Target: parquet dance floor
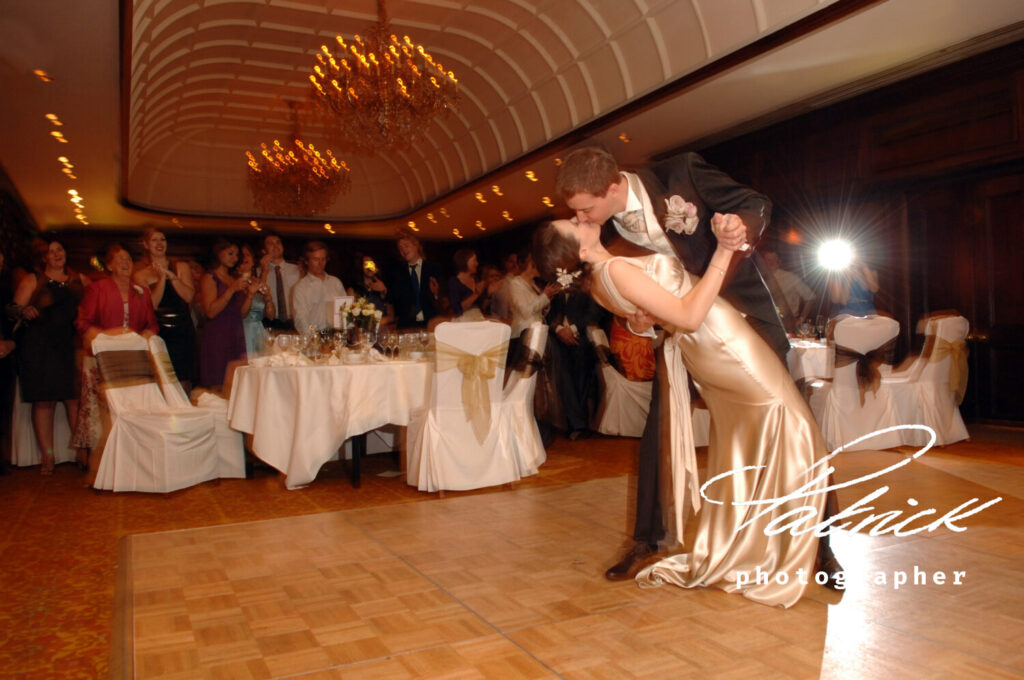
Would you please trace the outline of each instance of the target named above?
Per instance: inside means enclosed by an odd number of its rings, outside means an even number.
[[[952,446],[840,492],[841,506],[848,507],[883,485],[890,489],[870,502],[875,512],[902,511],[902,519],[931,507],[937,519],[974,498],[974,507],[1001,496],[1002,500],[972,516],[908,536],[870,535],[870,526],[840,535],[835,548],[847,571],[841,598],[816,585],[793,610],[773,609],[718,590],[640,589],[634,582],[610,583],[601,574],[624,541],[631,499],[628,476],[295,517],[128,536],[122,540],[114,671],[142,678],[708,678],[984,678],[1024,677],[1024,467],[958,456]],[[839,481],[853,480],[909,458],[906,452],[843,453],[836,461]]]

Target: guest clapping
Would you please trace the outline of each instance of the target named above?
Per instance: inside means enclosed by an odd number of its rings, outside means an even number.
[[[186,391],[190,391],[194,378],[196,335],[191,313],[191,304],[196,292],[191,265],[186,261],[169,259],[167,255],[167,241],[164,233],[154,228],[150,228],[145,231],[141,240],[143,252],[133,275],[133,282],[149,289],[159,328],[159,335],[164,340],[176,375]]]
[[[247,282],[242,310],[246,314],[243,318],[243,328],[245,337],[247,356],[252,357],[265,351],[269,335],[263,320],[275,320],[276,311],[267,281],[267,270],[263,267],[255,267],[254,251],[247,245],[243,245],[241,251],[241,260],[237,266],[236,276]]]
[[[449,299],[453,316],[458,317],[474,306],[479,306],[478,302],[485,293],[487,285],[486,281],[477,281],[476,274],[478,267],[477,253],[468,249],[460,249],[454,254],[453,258],[457,274],[449,279]]]
[[[231,272],[240,259],[238,246],[219,238],[212,247],[213,255],[210,267],[200,280],[200,293],[202,306],[207,319],[204,326],[200,351],[200,385],[219,391],[226,384],[230,383],[230,373],[236,362],[244,361],[247,353],[242,319],[249,309],[244,309],[249,283],[242,278],[233,276]]]

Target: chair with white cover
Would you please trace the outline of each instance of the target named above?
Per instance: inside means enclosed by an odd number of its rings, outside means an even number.
[[[902,423],[926,425],[936,432],[936,444],[941,446],[967,439],[969,435],[959,409],[965,393],[968,375],[966,337],[969,330],[969,321],[962,316],[952,315],[927,320],[925,343],[921,353],[906,370],[893,372],[883,378],[883,382],[891,391]],[[906,443],[917,446],[925,445],[930,438],[927,432],[920,430],[908,430],[905,434]]]
[[[502,388],[507,348],[511,330],[507,324],[484,322],[443,322],[435,328],[436,370],[428,408],[413,414],[409,425],[407,439],[407,482],[422,491],[465,490],[516,482],[521,476],[512,434],[502,415]]]
[[[21,401],[20,379],[16,381],[13,405],[11,429],[11,461],[13,465],[21,467],[38,465],[43,461],[32,421],[32,403]],[[63,402],[57,402],[54,411],[53,439],[55,463],[76,462],[76,452],[70,447],[71,433]]]
[[[588,336],[595,349],[599,365],[599,374],[602,390],[601,403],[595,417],[594,429],[600,433],[614,436],[637,437],[642,436],[650,407],[653,381],[636,381],[627,379],[615,366],[612,360],[607,336],[603,330],[595,325],[587,328]]]
[[[901,421],[888,385],[882,383],[878,369],[899,331],[899,323],[891,318],[879,316],[858,317],[848,316],[835,323],[832,333],[835,352],[833,378],[831,382],[813,381],[810,386],[810,404],[815,417],[820,425],[828,447],[833,451],[861,437],[886,428],[900,425]],[[899,446],[905,443],[904,431],[897,430],[868,438],[843,450],[879,450]]]
[[[216,431],[216,449],[218,456],[218,478],[245,478],[245,454],[243,434],[231,428],[228,423],[227,416],[228,401],[212,393],[204,393],[197,404],[193,406],[178,379],[164,341],[161,337],[154,335],[149,338],[149,348],[163,395],[165,400],[170,407],[176,409],[189,409],[194,408],[210,414],[214,420]]]
[[[108,408],[111,421],[94,485],[98,489],[123,491],[169,492],[217,478],[217,462],[215,428],[211,415],[192,408],[170,408],[157,384],[146,339],[133,332],[119,335],[98,334],[92,344],[101,376],[101,390]]]
[[[535,322],[522,332],[521,355],[509,369],[511,374],[504,390],[504,405],[502,417],[507,419],[513,433],[513,440],[516,450],[516,457],[522,476],[534,475],[546,460],[546,453],[534,413],[534,401],[538,371],[543,371],[543,362],[549,329],[545,323]]]

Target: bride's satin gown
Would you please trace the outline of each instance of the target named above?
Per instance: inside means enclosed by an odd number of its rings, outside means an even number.
[[[820,466],[810,469],[826,455],[825,443],[809,409],[783,364],[729,302],[717,297],[703,325],[691,334],[668,328],[665,350],[671,404],[673,476],[677,536],[682,536],[682,497],[694,498],[700,485],[719,474],[749,466],[765,467],[722,479],[705,491],[707,499],[724,501],[724,505],[702,500],[696,536],[689,552],[667,558],[637,574],[641,585],[673,584],[684,587],[715,586],[767,605],[793,606],[813,579],[818,539],[811,530],[794,537],[788,530],[769,537],[764,531],[771,521],[801,507],[808,507],[780,520],[782,527],[801,518],[798,529],[808,529],[821,520],[826,496],[812,491],[826,487]],[[592,293],[597,301],[615,314],[626,316],[636,311],[636,306],[623,298],[612,283],[607,264],[619,259],[643,270],[651,279],[680,298],[698,281],[674,259],[660,254],[637,258],[617,258],[595,265]],[[711,422],[706,477],[697,483],[692,438],[686,440],[690,428],[688,370],[710,412]],[[740,529],[742,525],[766,509],[767,505],[732,506],[731,501],[762,500],[783,497],[806,485],[810,496],[788,501]]]

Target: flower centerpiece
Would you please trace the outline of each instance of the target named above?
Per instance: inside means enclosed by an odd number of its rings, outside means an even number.
[[[364,297],[360,297],[344,305],[342,309],[342,326],[348,334],[348,342],[350,346],[362,349],[366,349],[375,344],[377,334],[383,314],[382,310],[378,310],[375,305]]]
[[[354,328],[358,328],[364,330],[375,330],[379,323],[382,316],[382,311],[376,309],[375,305],[364,297],[360,297],[344,306],[342,310],[344,320],[343,325],[345,329]]]

